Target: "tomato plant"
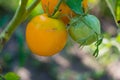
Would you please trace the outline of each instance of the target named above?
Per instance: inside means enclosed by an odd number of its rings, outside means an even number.
[[[63,22],[57,19],[54,19],[47,16],[47,14],[43,14],[35,17],[28,23],[26,31],[26,40],[29,47],[32,51],[32,52],[41,56],[49,56],[53,55],[57,53],[63,49],[66,43],[67,39],[67,33],[65,25]]]
[[[28,45],[28,46],[33,53],[42,56],[51,56],[56,54],[62,50],[65,46],[67,39],[68,34],[70,35],[72,39],[83,47],[87,45],[88,46],[93,43],[95,43],[96,44],[92,46],[96,47],[96,49],[93,55],[98,57],[99,47],[101,43],[103,38],[101,32],[102,34],[100,27],[101,27],[98,18],[93,15],[92,16],[89,12],[91,5],[89,9],[88,2],[88,0],[23,0],[18,0],[20,1],[17,9],[12,19],[6,26],[5,29],[0,29],[0,49],[1,51],[3,47],[8,41],[16,29],[21,23],[25,21],[32,11],[37,11],[34,13],[36,17],[35,17],[29,22],[28,23],[26,30],[26,41]],[[21,34],[17,33],[18,39],[16,40],[15,38],[15,41],[19,42],[17,47],[12,46],[12,51],[10,49],[8,54],[6,50],[6,48],[10,48],[9,47],[3,48],[5,49],[0,57],[1,58],[3,67],[10,69],[7,67],[5,67],[7,63],[12,64],[16,58],[15,59],[11,58],[10,53],[12,52],[12,56],[14,57],[13,55],[17,56],[17,61],[19,57],[19,64],[23,64],[23,63],[26,59],[27,58],[25,53],[29,53],[29,51],[25,49],[23,49],[24,41],[23,35],[21,35],[24,28],[20,31]],[[109,52],[108,52],[106,48],[105,48],[104,52],[100,47],[100,49],[102,52],[99,58],[103,55],[103,53],[119,53],[119,45],[120,39],[119,41],[120,36],[118,35],[116,39],[115,37],[117,36],[112,36],[111,40],[107,39],[106,38],[105,44],[101,46],[108,46],[109,50]],[[120,26],[120,0],[103,0],[103,4],[106,1],[110,10],[112,13],[114,18],[117,25],[118,26]],[[12,72],[8,73],[9,74],[4,75],[5,70],[2,75],[1,73],[0,76],[0,80],[4,79],[9,80],[13,80],[11,79],[17,80],[22,79],[16,74]],[[57,58],[52,58],[57,61],[55,62],[62,64],[67,63],[63,57],[63,60],[62,61],[62,56],[60,54],[60,58],[58,54]],[[1,5],[0,7],[4,13],[1,14],[7,13],[5,12],[10,10],[7,8],[3,9],[4,5],[2,1],[0,1]],[[15,72],[19,73],[19,71],[24,71],[20,73],[27,72],[24,74],[28,73],[28,69],[24,68],[17,71],[15,68]],[[39,66],[41,67],[42,64],[38,65],[39,61],[31,61],[34,63],[35,62],[35,66]],[[76,57],[82,59],[83,59],[84,55],[79,54],[80,55]],[[102,20],[104,15],[100,13],[98,14],[99,18],[100,16]],[[111,54],[107,59],[111,57],[116,59],[115,55]],[[19,53],[20,54],[14,54],[13,50],[15,49],[19,51],[15,51]],[[97,11],[99,11],[101,7],[97,10],[97,6],[95,9],[95,13],[99,13]],[[80,53],[75,48],[74,50],[70,49],[76,53]],[[101,22],[106,22],[102,25],[104,26],[107,22],[108,25],[108,21],[103,21]],[[111,19],[109,18],[108,17],[109,16],[107,13],[107,18],[105,17],[104,19]],[[72,64],[68,62],[68,68]],[[98,66],[94,69],[99,69],[102,71]],[[61,67],[65,67],[66,69],[66,65],[62,65]],[[44,14],[39,13],[43,11],[44,9]],[[94,1],[98,2],[101,0],[95,0]],[[57,76],[55,75],[51,75],[50,73],[50,77],[53,76]],[[36,16],[36,12],[40,15]],[[51,71],[52,68],[47,68]],[[0,67],[0,71],[2,71],[1,66]],[[43,10],[40,10],[42,6]],[[115,25],[112,22],[113,26]],[[106,44],[106,43],[110,43],[111,44]],[[112,50],[109,49],[115,48]],[[17,65],[12,65],[15,66],[19,66]],[[85,54],[85,58],[86,60],[86,56]],[[65,62],[61,63],[61,61]],[[29,77],[29,73],[27,76]],[[31,57],[29,58],[32,60]],[[105,6],[102,7],[105,8]],[[33,8],[37,7],[36,8],[36,9]],[[68,27],[68,29],[65,28]],[[40,2],[40,1],[41,1],[41,5]],[[70,25],[65,25],[68,24]],[[108,28],[111,29],[113,28]],[[116,32],[117,34],[117,29]],[[16,34],[15,37],[16,39]],[[12,68],[11,66],[9,67]]]

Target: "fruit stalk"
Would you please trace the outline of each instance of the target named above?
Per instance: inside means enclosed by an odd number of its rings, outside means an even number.
[[[54,16],[58,10],[63,0],[59,0],[59,1],[55,8],[54,7],[54,11],[52,15],[50,16]]]
[[[21,23],[23,22],[30,13],[36,6],[41,0],[36,0],[30,5],[32,6],[30,6],[27,8],[26,8],[28,0],[20,0],[19,5],[19,6],[16,11],[14,16],[7,26],[6,27],[0,34],[0,51],[2,51],[2,49],[7,42],[8,41],[15,30],[20,24]]]

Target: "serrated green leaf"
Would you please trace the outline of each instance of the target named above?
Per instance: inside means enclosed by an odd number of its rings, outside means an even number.
[[[4,76],[6,80],[20,80],[20,78],[17,74],[13,72],[10,72],[8,73]]]
[[[106,0],[106,2],[115,20],[116,24],[120,27],[120,0]]]
[[[64,0],[65,2],[71,9],[72,10],[77,14],[81,14],[79,15],[84,14],[82,6],[82,1],[84,0]]]

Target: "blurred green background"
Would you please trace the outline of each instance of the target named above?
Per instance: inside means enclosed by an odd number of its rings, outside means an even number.
[[[103,42],[100,47],[100,49],[99,56],[96,58],[92,56],[93,51],[94,53],[95,48],[94,44],[90,45],[91,46],[86,46],[81,49],[78,44],[71,40],[69,36],[68,42],[65,48],[58,54],[51,57],[42,57],[32,54],[30,50],[29,50],[25,40],[25,32],[26,26],[29,20],[36,15],[42,14],[43,12],[42,8],[40,4],[36,7],[27,20],[20,25],[14,33],[9,41],[5,46],[3,50],[0,54],[0,74],[4,75],[8,72],[14,72],[18,74],[21,78],[21,80],[120,80],[120,35],[118,27],[116,25],[112,15],[108,8],[106,3],[104,2],[106,1],[96,0],[89,0],[89,6],[91,10],[90,13],[97,16],[100,19],[102,32],[104,36]],[[12,18],[19,3],[19,1],[17,0],[0,0],[0,32],[5,28],[8,23]],[[28,5],[30,4],[32,0],[30,0],[30,1]]]

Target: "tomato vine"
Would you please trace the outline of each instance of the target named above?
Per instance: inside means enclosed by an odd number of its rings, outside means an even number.
[[[20,0],[18,9],[16,10],[16,12],[13,18],[12,19],[9,24],[7,25],[7,27],[3,30],[3,32],[1,32],[1,34],[0,34],[0,50],[2,50],[3,47],[10,38],[11,36],[19,24],[20,25],[20,23],[22,23],[28,16],[30,13],[38,4],[41,0],[34,0],[33,3],[29,7],[27,7],[28,0]],[[77,14],[76,15],[79,15],[83,17],[87,14],[86,11],[84,11],[84,6],[85,6],[85,10],[87,7],[86,6],[87,5],[87,1],[85,1],[85,4],[83,5],[83,2],[84,0],[76,0],[76,1],[73,1],[73,0],[64,0],[64,3],[67,4],[67,6],[69,6],[70,9]],[[58,0],[57,5],[55,6],[53,13],[51,15],[47,15],[51,17],[54,17],[58,11],[61,4],[63,2],[63,0]],[[97,48],[95,52],[97,52],[98,53],[98,47],[100,44],[97,44],[97,43],[99,43],[99,40],[97,40],[98,42],[96,43],[97,46]],[[91,28],[91,26],[90,27],[92,30],[95,31],[95,29],[93,27]],[[81,21],[86,22],[82,20]],[[97,35],[99,34],[97,33]],[[75,4],[77,4],[75,5]],[[86,4],[86,5],[85,4]],[[48,13],[49,14],[49,13]],[[89,27],[89,26],[88,27]],[[95,55],[95,54],[94,54]]]

